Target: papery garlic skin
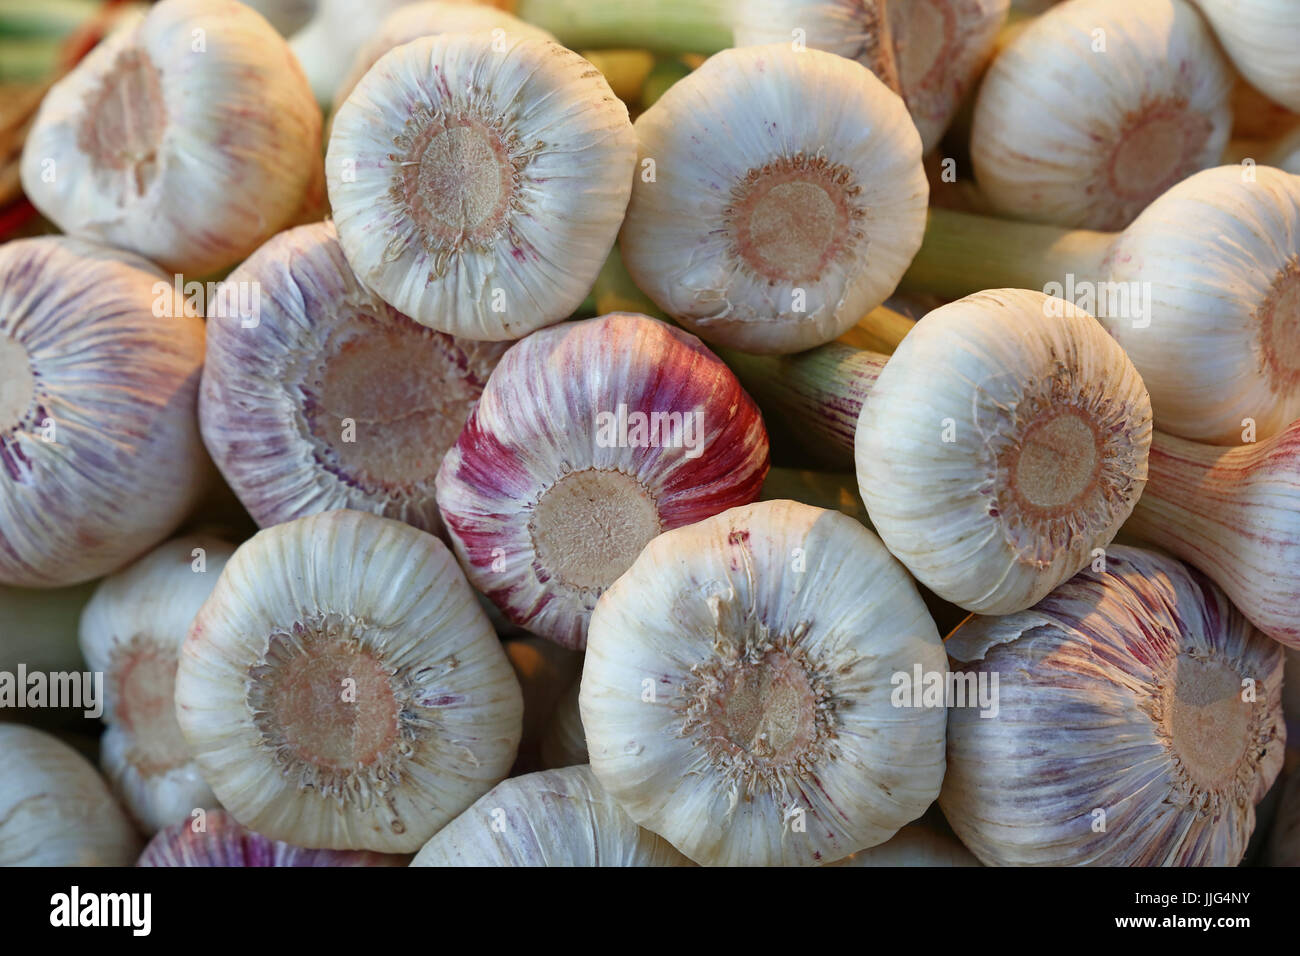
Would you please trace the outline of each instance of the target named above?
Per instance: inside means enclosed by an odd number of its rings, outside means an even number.
[[[515,757],[522,723],[522,694],[498,640],[446,548],[437,538],[400,523],[355,511],[331,511],[265,529],[236,551],[200,612],[182,649],[176,685],[177,720],[202,772],[223,805],[243,824],[271,838],[310,848],[414,852],[437,830],[506,775]]]
[[[945,600],[977,613],[1006,614],[1027,608],[1088,564],[1095,549],[1108,544],[1132,510],[1145,483],[1152,430],[1151,404],[1141,378],[1121,349],[1092,316],[1040,293],[1024,290],[990,290],[945,305],[922,318],[885,365],[862,408],[855,442],[860,492],[878,534],[916,578]]]
[[[366,851],[309,849],[269,839],[244,827],[229,813],[215,809],[205,811],[200,819],[187,819],[158,832],[150,841],[135,864],[140,867],[357,867],[407,865],[407,857]]]
[[[351,66],[334,95],[334,104],[341,104],[368,70],[389,50],[422,37],[448,33],[486,32],[503,37],[510,34],[547,40],[555,39],[549,32],[534,26],[494,7],[457,0],[423,0],[419,2],[405,4],[388,14],[355,54]]]
[[[201,492],[207,466],[195,421],[195,403],[204,345],[204,323],[171,298],[171,284],[149,263],[133,255],[63,236],[11,241],[0,247],[0,529],[0,584],[47,588],[83,582],[117,569],[162,540],[182,521]]]
[[[443,456],[456,439],[506,345],[453,337],[426,327],[405,316],[361,284],[348,265],[333,225],[327,222],[289,230],[273,238],[228,277],[227,287],[259,289],[256,321],[235,314],[211,315],[199,407],[202,436],[218,467],[253,518],[263,527],[343,507],[380,514],[436,534],[443,532],[434,496],[434,480]]]
[[[511,347],[492,374],[456,445],[447,454],[437,477],[437,501],[454,547],[470,581],[519,626],[570,648],[584,647],[588,618],[599,597],[656,534],[756,499],[768,467],[768,440],[758,410],[723,363],[691,335],[645,316],[618,313],[537,332]]]
[[[667,841],[634,823],[600,784],[587,765],[524,775],[504,781],[436,834],[416,855],[412,867],[482,866],[569,867],[577,866],[636,867],[690,866],[692,862],[672,847]]]
[[[1288,0],[1195,0],[1235,66],[1250,83],[1276,102],[1300,113],[1300,65],[1295,54],[1300,47],[1300,18],[1294,4]]]
[[[593,613],[579,699],[594,774],[632,817],[702,865],[811,865],[833,861],[886,840],[931,805],[944,774],[945,707],[895,706],[897,674],[946,674],[946,659],[933,622],[910,579],[875,536],[849,517],[789,501],[773,501],[737,508],[654,539],[601,599]]]
[[[23,188],[32,203],[66,232],[139,253],[172,271],[201,277],[237,262],[290,220],[320,159],[321,115],[302,70],[287,45],[259,13],[233,0],[162,0],[137,25],[115,32],[47,93],[24,148],[21,169]]]
[[[887,842],[853,854],[847,858],[828,865],[839,867],[976,867],[983,865],[956,837],[920,823],[913,823],[902,828]]]
[[[104,674],[103,720],[108,727],[101,739],[101,764],[112,786],[144,833],[150,834],[186,818],[194,808],[216,807],[216,798],[195,765],[176,721],[174,691],[179,650],[198,611],[210,594],[235,547],[224,541],[207,535],[190,535],[170,541],[101,583],[80,618],[80,644],[90,671]]]
[[[859,63],[814,49],[794,52],[787,43],[722,51],[675,85],[636,120],[639,164],[619,244],[633,280],[658,306],[707,341],[751,352],[788,354],[835,339],[891,294],[922,240],[929,189],[921,162],[921,140],[900,99]]]
[[[1157,553],[1119,546],[1106,549],[1105,571],[1085,570],[1030,610],[1000,618],[974,617],[947,638],[946,650],[969,673],[999,675],[999,714],[989,719],[966,707],[949,710],[948,766],[939,805],[963,843],[988,865],[1235,865],[1241,860],[1255,822],[1255,808],[1281,769],[1285,736],[1280,704],[1283,650],[1255,629],[1206,578]]]
[[[1159,195],[1190,174],[1218,163],[1230,136],[1233,77],[1204,22],[1186,0],[1072,0],[1050,10],[1027,25],[991,65],[979,90],[973,121],[970,153],[981,192],[1001,214],[1019,219],[1102,230],[1120,230]]]
[[[130,821],[90,763],[68,745],[43,732],[18,724],[0,724],[0,762],[5,768],[0,777],[0,866],[129,866],[139,853],[140,841]]]
[[[1223,166],[1201,172],[1171,188],[1115,241],[1104,264],[1110,281],[1151,290],[1150,316],[1116,316],[1102,320],[1141,372],[1151,395],[1158,429],[1183,437],[1218,444],[1240,444],[1249,418],[1259,439],[1268,438],[1300,417],[1300,185],[1300,177],[1268,167]]]
[[[335,115],[326,164],[329,195],[342,246],[361,281],[414,320],[450,334],[485,340],[513,339],[569,316],[582,302],[613,245],[630,193],[636,140],[626,110],[597,71],[584,58],[549,41],[513,34],[500,37],[479,33],[424,37],[389,51],[365,75]]]

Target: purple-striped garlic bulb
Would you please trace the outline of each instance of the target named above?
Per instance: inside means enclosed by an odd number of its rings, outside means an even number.
[[[405,866],[408,858],[401,855],[352,850],[310,849],[270,839],[243,826],[230,814],[218,808],[195,813],[194,817],[171,825],[157,833],[149,842],[136,863],[137,867],[333,867]]]
[[[589,615],[601,593],[630,566],[645,544],[662,532],[756,499],[768,467],[768,439],[758,410],[723,363],[690,334],[641,315],[616,313],[537,332],[511,347],[492,374],[457,443],[447,455],[437,477],[437,501],[457,553],[471,582],[519,626],[571,648],[584,647]]]
[[[948,655],[960,664],[959,679],[996,686],[997,710],[990,716],[967,707],[949,709],[948,766],[939,803],[962,842],[988,865],[1235,865],[1241,861],[1255,823],[1255,809],[1282,768],[1285,733],[1281,710],[1283,648],[1257,631],[1212,582],[1169,557],[1118,545],[1031,609],[1003,617],[972,617],[946,640]]]
[[[0,530],[0,584],[48,588],[87,581],[112,571],[156,545],[178,526],[201,492],[210,472],[198,433],[195,409],[204,345],[204,323],[171,295],[172,286],[154,266],[137,256],[64,236],[11,241],[0,247]]]
[[[275,236],[227,278],[225,303],[241,305],[209,316],[207,353],[199,404],[202,437],[219,469],[254,519],[264,527],[323,511],[345,508],[381,514],[436,534],[442,531],[434,495],[434,480],[442,458],[454,442],[506,345],[454,337],[412,321],[361,284],[347,263],[332,223],[302,226]]]
[[[218,271],[243,258],[292,219],[320,162],[321,114],[302,69],[283,38],[255,10],[233,0],[163,0],[98,45],[46,95],[25,144],[21,168],[23,187],[33,204],[68,233],[139,253],[173,271],[200,276]]]
[[[341,509],[265,528],[236,551],[197,616],[182,648],[175,695],[178,723],[202,773],[220,801],[240,822],[273,839],[308,847],[403,853],[416,851],[440,828],[507,775],[515,757],[522,726],[522,693],[501,645],[447,547],[436,538],[405,524],[358,511]]]
[[[329,195],[343,250],[362,282],[415,321],[448,333],[486,340],[511,340],[572,315],[588,293],[615,240],[630,194],[636,148],[627,110],[589,61],[551,41],[514,33],[449,33],[421,38],[390,50],[365,74],[334,117],[326,164]]]
[[[216,807],[216,798],[198,770],[176,720],[174,693],[179,651],[197,613],[210,594],[234,549],[229,543],[207,535],[190,535],[167,542],[124,570],[103,579],[81,615],[79,634],[81,648],[90,671],[104,674],[103,722],[107,725],[100,744],[101,765],[114,790],[145,833],[153,833],[186,817],[195,808]]]

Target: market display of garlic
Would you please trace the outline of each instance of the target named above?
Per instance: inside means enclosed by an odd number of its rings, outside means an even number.
[[[982,292],[937,309],[921,319],[880,372],[861,413],[856,435],[856,461],[861,494],[880,538],[918,580],[944,599],[979,614],[1008,614],[1031,606],[1082,568],[1111,541],[1143,491],[1152,429],[1151,405],[1141,378],[1123,351],[1094,318],[1037,292],[1010,289]]]
[[[150,841],[135,865],[142,867],[332,867],[406,866],[407,856],[350,850],[309,849],[270,839],[244,827],[226,811],[213,809],[171,825],[157,833]]]
[[[457,0],[421,0],[417,2],[404,4],[388,14],[355,54],[350,68],[334,94],[334,102],[341,105],[369,69],[389,50],[422,37],[450,33],[488,32],[500,31],[502,37],[512,34],[548,40],[555,40],[548,32],[525,22],[499,9]]]
[[[693,336],[642,315],[613,314],[536,332],[511,347],[494,370],[459,439],[445,457],[437,479],[437,502],[458,557],[470,581],[518,625],[573,649],[585,646],[588,618],[599,597],[657,534],[755,500],[768,467],[768,440],[757,410],[732,373]]]
[[[231,274],[225,288],[254,291],[257,315],[211,314],[199,407],[202,436],[216,464],[251,515],[264,527],[323,511],[346,508],[384,515],[436,534],[442,531],[433,490],[439,464],[459,433],[506,345],[459,338],[430,329],[403,315],[361,284],[349,267],[332,223],[318,223],[280,233]]]
[[[947,667],[938,633],[909,576],[873,534],[845,515],[786,500],[743,506],[655,538],[601,598],[592,617],[580,694],[580,707],[593,773],[636,822],[658,833],[697,863],[713,865],[810,865],[834,861],[885,841],[931,805],[943,777],[946,712],[942,700],[925,707],[919,686],[902,701],[897,675],[945,675]]]
[[[1250,83],[1278,103],[1300,113],[1300,63],[1295,55],[1300,46],[1300,25],[1294,4],[1288,0],[1193,0],[1200,9],[1235,66]]]
[[[195,420],[195,402],[203,350],[203,323],[171,296],[171,284],[150,264],[136,256],[63,236],[9,241],[0,248],[0,530],[0,585],[47,588],[84,582],[114,570],[159,542],[179,525],[202,490],[206,464]]]
[[[1029,24],[992,63],[978,93],[971,137],[971,158],[981,191],[999,212],[1018,219],[1096,229],[1121,229],[1160,194],[1192,173],[1218,163],[1230,136],[1233,77],[1204,22],[1188,0],[1072,0],[1052,8]]]
[[[819,345],[840,335],[891,294],[922,240],[928,188],[921,162],[921,141],[901,101],[861,64],[819,50],[792,51],[788,43],[724,50],[675,85],[635,121],[640,161],[620,239],[624,262],[636,283],[660,308],[707,341],[751,352],[789,353]],[[808,101],[823,104],[817,111],[805,108]]]
[[[424,37],[389,51],[368,71],[335,115],[326,162],[329,196],[343,251],[362,282],[415,321],[450,334],[485,340],[513,339],[569,316],[581,304],[615,240],[631,187],[636,142],[626,110],[597,71],[580,56],[550,41],[514,34],[475,33]]]
[[[0,809],[0,866],[130,866],[135,860],[141,843],[131,823],[89,761],[51,735],[23,725],[0,723]]]
[[[446,548],[437,538],[398,522],[355,511],[333,511],[273,526],[236,550],[183,644],[176,684],[177,720],[204,778],[236,820],[269,838],[308,848],[363,849],[392,853],[415,852],[441,827],[508,774],[521,736],[521,689],[490,625]]]
[[[829,865],[839,867],[972,867],[982,865],[976,857],[954,836],[923,824],[916,823],[905,826],[887,842],[859,852]]]
[[[692,862],[659,836],[636,825],[602,786],[586,765],[522,775],[502,782],[435,835],[417,854],[411,866],[523,866],[606,867],[615,866],[690,866]]]
[[[964,681],[999,677],[999,712],[989,720],[972,708],[949,710],[947,770],[939,803],[961,841],[988,865],[1237,865],[1254,825],[1255,808],[1281,769],[1285,731],[1281,717],[1282,648],[1255,630],[1214,585],[1172,559],[1118,545],[1106,550],[1103,567],[1084,570],[1033,608],[1004,617],[974,617],[944,642]]]
[[[321,115],[305,77],[285,42],[258,12],[234,0],[160,0],[143,19],[115,33],[97,47],[46,95],[24,148],[21,169],[24,191],[34,204],[67,233],[139,253],[173,272],[200,276],[219,271],[241,259],[287,223],[298,208],[320,155]]]
[[[1094,313],[1129,354],[1149,390],[1159,430],[1193,440],[1233,446],[1242,442],[1243,429],[1253,425],[1257,438],[1271,437],[1300,415],[1300,298],[1300,177],[1262,166],[1225,166],[1197,173],[1165,192],[1121,234],[1064,230],[933,209],[925,241],[904,283],[953,298],[991,287],[1041,289]]]
[[[174,696],[179,650],[197,613],[210,594],[234,548],[225,541],[205,535],[190,535],[169,541],[129,567],[103,580],[80,618],[80,644],[89,670],[104,675],[103,721],[107,726],[101,741],[101,764],[114,790],[144,832],[150,834],[188,817],[193,809],[215,807],[218,802],[194,762],[177,723]]]

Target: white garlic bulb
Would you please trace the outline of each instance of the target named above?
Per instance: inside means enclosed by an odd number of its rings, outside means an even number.
[[[141,20],[110,35],[46,95],[25,145],[21,168],[23,188],[32,203],[68,233],[136,252],[175,272],[201,275],[219,271],[245,256],[290,220],[301,204],[314,167],[320,164],[321,115],[306,79],[285,42],[258,12],[234,0],[162,0]]]
[[[874,527],[889,548],[924,585],[949,602],[979,613],[1004,614],[1028,608],[1091,561],[1095,549],[1107,545],[1132,510],[1146,480],[1152,425],[1151,402],[1133,363],[1093,317],[1041,293],[1024,290],[994,290],[969,296],[933,311],[918,322],[886,364],[862,408],[855,440],[859,487]]]
[[[1195,0],[1235,66],[1249,82],[1276,102],[1294,111],[1300,111],[1300,60],[1296,57],[1300,44],[1300,16],[1293,0]]]
[[[80,627],[80,644],[90,670],[104,674],[104,723],[108,726],[101,740],[101,763],[111,785],[146,834],[187,818],[193,809],[216,807],[216,799],[194,762],[176,720],[174,692],[179,650],[199,609],[209,596],[234,548],[223,540],[203,535],[190,535],[167,542],[127,568],[103,580],[83,612]]]
[[[195,404],[204,344],[204,324],[171,296],[172,285],[153,266],[136,256],[63,236],[12,241],[0,247],[0,529],[0,584],[49,588],[86,581],[118,568],[165,538],[183,519],[201,492],[208,467],[196,427]]]
[[[903,827],[894,837],[882,844],[856,853],[844,859],[827,865],[841,867],[974,867],[983,865],[956,837],[925,824],[915,823]]]
[[[939,805],[964,844],[989,865],[1237,865],[1255,824],[1255,804],[1265,795],[1282,766],[1285,732],[1281,716],[1282,647],[1258,632],[1212,583],[1169,557],[1118,545],[1107,550],[1104,570],[1085,570],[1030,610],[1004,617],[973,617],[947,639],[945,647],[967,675],[999,675],[999,710],[991,719],[963,707],[949,711],[948,766]]]
[[[634,823],[600,784],[587,765],[529,774],[504,781],[441,830],[418,852],[411,866],[589,866],[636,867],[691,866],[691,862],[660,837]]]
[[[437,469],[465,423],[505,345],[453,337],[414,322],[362,285],[348,266],[332,223],[318,223],[277,234],[229,276],[227,287],[259,289],[256,321],[240,315],[211,315],[199,407],[202,436],[216,464],[253,518],[264,527],[323,511],[346,508],[381,514],[436,534],[443,532],[433,492]]]
[[[130,821],[88,761],[69,746],[43,732],[18,724],[0,724],[0,805],[0,866],[131,866],[139,853],[140,841]]]
[[[874,535],[848,516],[788,501],[772,501],[741,507],[657,537],[601,598],[592,617],[579,702],[594,774],[634,820],[664,837],[697,863],[713,865],[809,865],[831,862],[885,841],[932,804],[943,777],[946,712],[941,698],[931,706],[895,693],[916,672],[941,678],[948,669],[937,631],[910,578]]]
[[[422,0],[418,2],[404,4],[387,15],[356,53],[348,72],[340,83],[334,95],[334,103],[341,104],[368,70],[389,50],[422,37],[448,33],[489,32],[500,31],[496,36],[515,35],[554,41],[550,33],[491,6],[469,3],[464,0]]]
[[[397,522],[360,512],[335,510],[267,528],[236,551],[198,615],[182,650],[176,685],[177,718],[202,772],[221,802],[240,822],[270,838],[308,848],[414,852],[446,823],[505,776],[514,760],[523,721],[521,691],[498,640],[447,548],[433,536]]]
[[[751,352],[795,352],[839,336],[891,294],[923,239],[928,188],[921,161],[921,140],[901,101],[861,64],[818,50],[792,51],[788,43],[724,50],[673,86],[636,120],[640,161],[619,243],[627,268],[636,283],[662,309],[706,340]]]
[[[630,192],[636,141],[625,108],[587,60],[549,41],[513,34],[476,33],[424,37],[389,51],[368,71],[335,115],[327,158],[328,190],[343,250],[361,281],[406,315],[439,331],[485,340],[513,339],[568,316],[581,304],[613,245]]]
[[[1157,196],[1190,174],[1218,163],[1230,136],[1233,77],[1204,22],[1186,0],[1071,0],[1044,13],[1021,31],[993,62],[980,88],[973,121],[970,153],[981,192],[1000,213],[1020,219],[1097,229],[1122,229]]]

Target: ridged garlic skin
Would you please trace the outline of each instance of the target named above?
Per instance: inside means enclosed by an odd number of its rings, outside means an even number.
[[[87,581],[114,570],[160,542],[181,522],[202,490],[207,466],[195,421],[195,403],[204,346],[203,322],[170,300],[170,283],[149,263],[133,255],[63,236],[11,241],[0,247],[0,529],[0,583],[25,587],[55,587]],[[174,316],[154,314],[159,303]],[[168,291],[160,296],[154,289],[160,281]]]
[[[883,844],[861,851],[830,865],[837,867],[977,867],[983,865],[956,837],[920,823],[906,825],[893,837]]]
[[[387,15],[354,56],[351,67],[334,94],[334,104],[341,104],[368,70],[389,50],[422,37],[450,33],[487,32],[501,31],[500,36],[513,35],[550,40],[556,39],[547,31],[536,27],[494,7],[457,0],[423,0],[419,2],[405,4]]]
[[[1281,769],[1285,736],[1281,715],[1282,648],[1252,627],[1211,582],[1168,557],[1119,545],[1106,551],[1106,571],[1085,570],[1030,610],[1000,618],[973,617],[946,640],[948,655],[974,673],[999,675],[999,713],[989,720],[968,709],[951,709],[948,730],[948,768],[939,805],[963,843],[988,865],[1233,866],[1240,862],[1255,824],[1255,807]]]
[[[456,444],[447,454],[437,477],[437,500],[454,547],[470,581],[519,626],[571,648],[584,646],[589,615],[604,589],[628,567],[644,545],[661,531],[689,524],[757,497],[768,467],[768,440],[760,415],[731,372],[692,335],[642,315],[615,313],[534,333],[511,347],[494,371]],[[676,416],[676,427],[665,417],[655,430],[651,415]],[[649,425],[638,430],[634,416],[644,416]]]
[[[329,195],[343,249],[361,280],[399,310],[440,331],[482,340],[513,339],[569,316],[582,302],[613,245],[630,193],[636,141],[625,108],[596,69],[580,56],[552,42],[514,34],[477,33],[424,37],[389,51],[368,71],[335,115],[326,164]]]
[[[1018,219],[1103,230],[1122,229],[1155,198],[1188,175],[1219,163],[1230,134],[1233,77],[1203,20],[1186,0],[1069,0],[1030,22],[991,65],[981,85],[973,117],[971,156],[981,192],[1001,214]]]
[[[197,821],[190,819],[174,824],[155,834],[135,864],[140,867],[358,867],[407,865],[407,857],[366,851],[307,849],[267,838],[244,827],[231,815],[221,810],[207,810],[202,819],[201,830]]]
[[[1300,112],[1300,64],[1295,53],[1300,47],[1300,17],[1292,0],[1195,0],[1234,65],[1250,83],[1276,102],[1293,111]]]
[[[66,232],[139,253],[173,271],[202,277],[237,262],[289,221],[301,203],[314,167],[320,164],[321,114],[302,70],[286,43],[258,12],[233,0],[162,0],[137,25],[115,32],[46,94],[23,151],[21,171],[24,190],[33,203]]]
[[[1206,170],[1172,187],[1117,239],[1106,260],[1109,280],[1151,289],[1149,324],[1118,317],[1104,322],[1139,369],[1151,395],[1159,430],[1193,440],[1226,445],[1240,445],[1249,417],[1259,440],[1279,432],[1300,416],[1300,339],[1294,328],[1300,313],[1300,177],[1271,168],[1231,166]]]
[[[600,784],[586,764],[524,775],[504,781],[436,834],[416,855],[412,867],[508,866],[543,867],[639,867],[692,866],[691,861],[674,849],[667,841],[634,823]]]
[[[1029,290],[990,290],[942,306],[920,320],[882,370],[862,410],[856,437],[858,485],[876,531],[916,578],[945,600],[977,613],[1006,614],[1029,607],[1086,565],[1096,549],[1110,543],[1144,488],[1152,430],[1151,405],[1139,374],[1117,344],[1091,316]]]
[[[521,691],[494,632],[444,545],[434,537],[397,522],[354,511],[334,511],[267,528],[241,547],[227,565],[182,648],[176,691],[177,717],[197,762],[224,807],[245,825],[269,837],[309,848],[411,852],[506,775],[514,759],[522,726]]]
[[[174,690],[179,650],[198,611],[209,596],[234,549],[229,543],[206,535],[190,535],[165,543],[137,562],[102,581],[80,618],[80,644],[89,670],[104,674],[104,721],[107,727],[101,739],[101,763],[113,789],[147,835],[188,817],[193,809],[216,807],[216,798],[192,759],[176,720]]]
[[[287,231],[274,237],[229,276],[228,286],[260,288],[257,323],[236,315],[211,315],[199,407],[202,436],[214,460],[250,514],[263,527],[343,507],[380,514],[436,534],[443,532],[434,495],[434,480],[443,455],[455,441],[505,345],[453,337],[416,323],[363,286],[349,267],[332,224],[327,221]]]
[[[656,538],[600,600],[593,615],[579,699],[593,773],[633,818],[703,865],[809,865],[828,863],[883,842],[932,804],[944,775],[945,707],[895,707],[895,674],[946,673],[947,665],[936,628],[908,575],[869,531],[844,515],[788,501],[772,501],[735,509]]]
[[[639,164],[619,244],[635,283],[662,309],[706,340],[753,353],[797,352],[836,338],[892,293],[922,241],[929,190],[921,162],[921,140],[901,100],[859,63],[814,49],[796,53],[787,43],[722,51],[675,85],[638,118]]]
[[[43,732],[19,724],[0,724],[0,805],[0,866],[129,866],[139,853],[140,841],[130,821],[90,763],[68,745]]]

